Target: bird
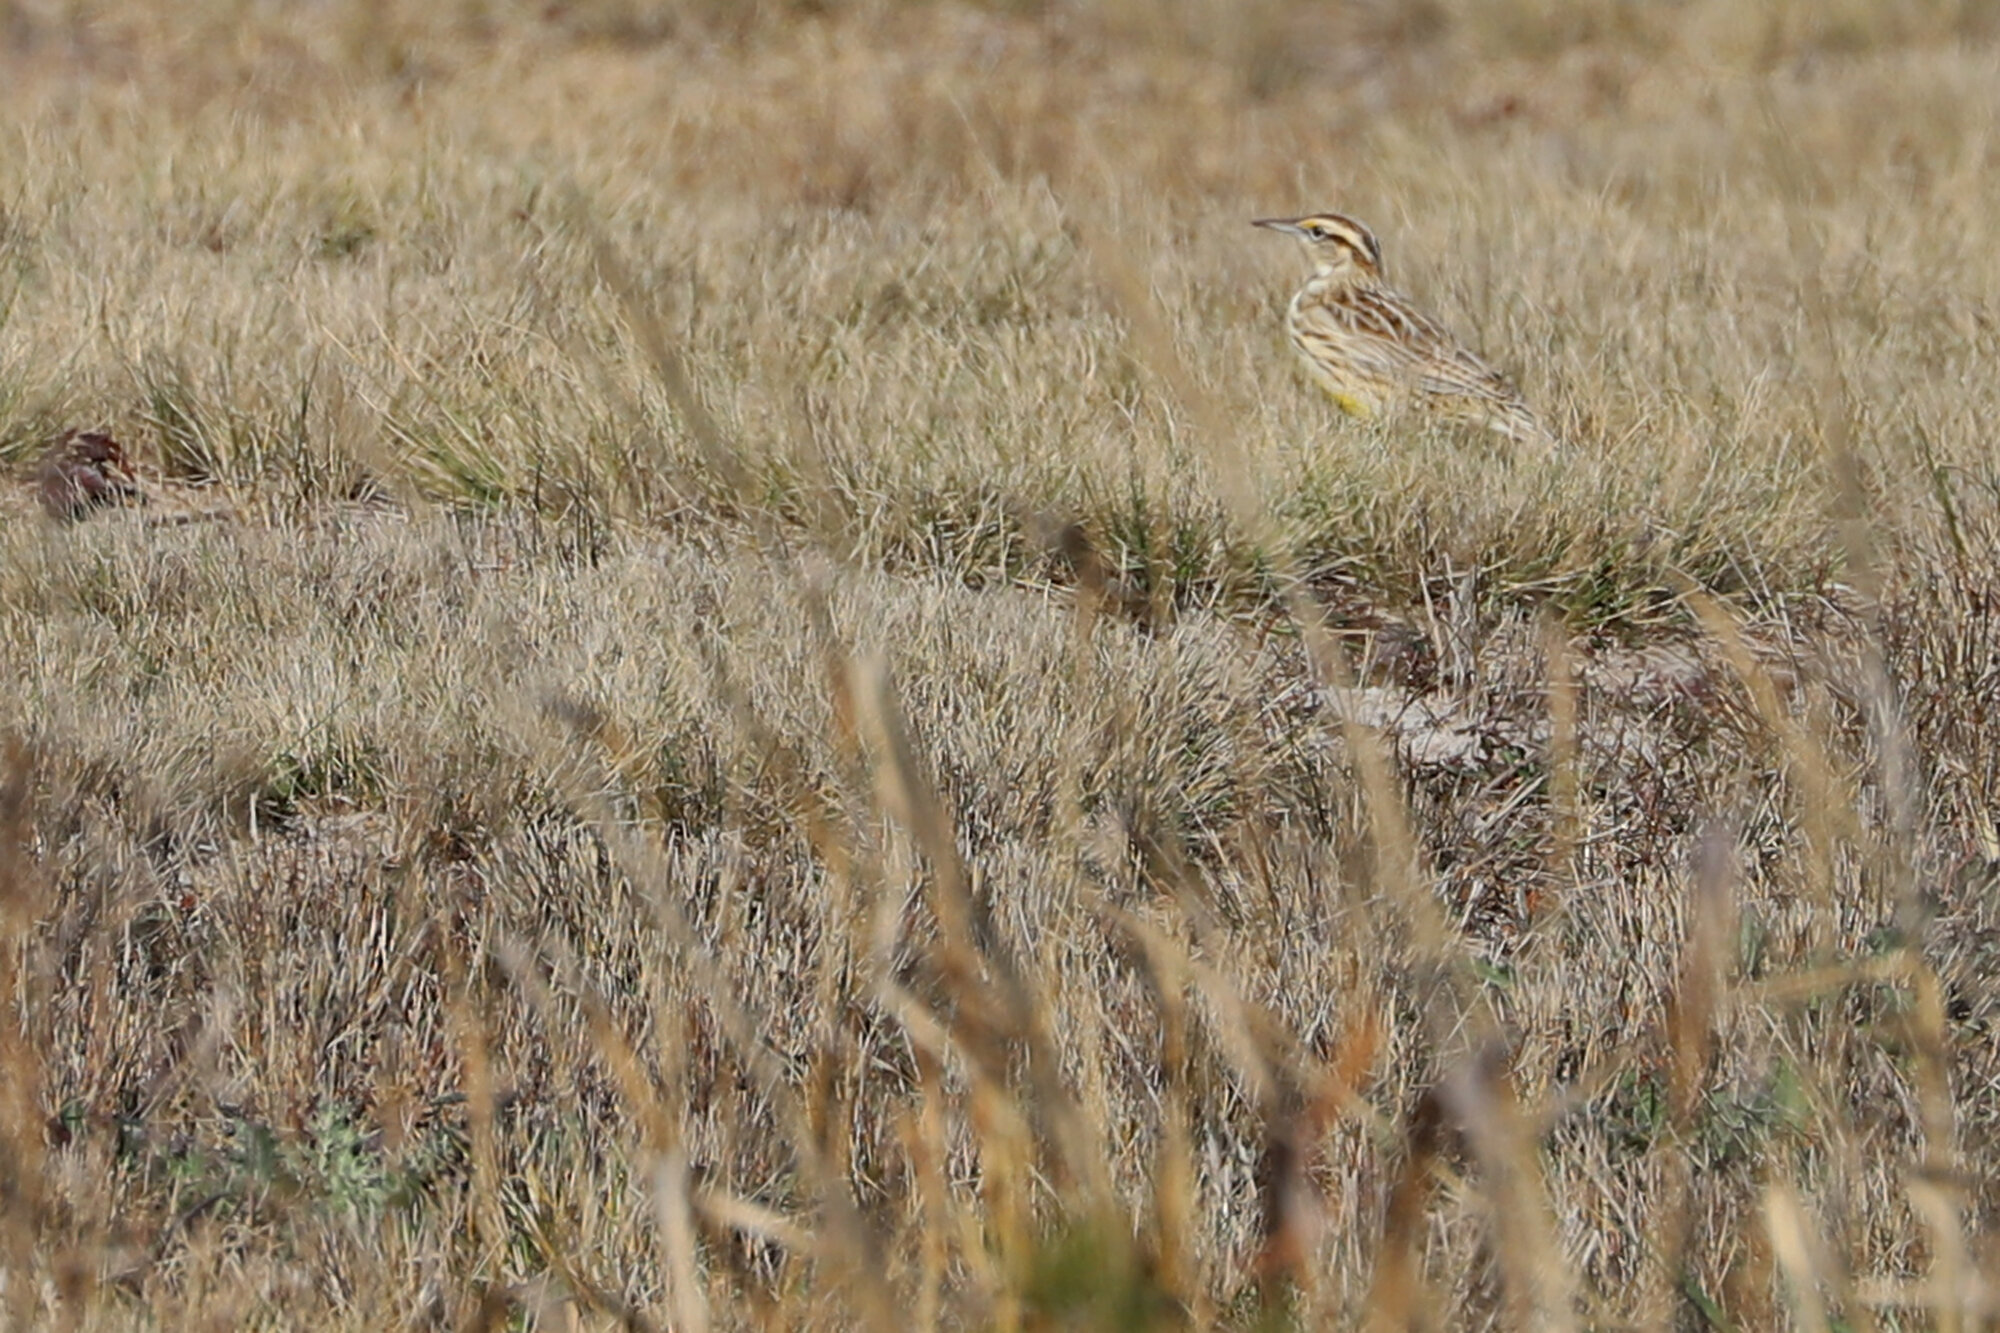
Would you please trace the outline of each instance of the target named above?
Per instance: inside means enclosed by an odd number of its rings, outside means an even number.
[[[36,474],[36,489],[41,506],[50,517],[65,521],[81,520],[96,508],[144,500],[122,446],[113,437],[96,431],[67,431],[47,450]]]
[[[1408,403],[1451,419],[1478,423],[1521,443],[1551,448],[1555,439],[1512,383],[1384,280],[1381,245],[1362,222],[1336,212],[1293,218],[1256,219],[1252,224],[1300,239],[1313,263],[1313,273],[1289,302],[1287,332],[1311,376],[1345,414],[1362,419],[1377,418]]]

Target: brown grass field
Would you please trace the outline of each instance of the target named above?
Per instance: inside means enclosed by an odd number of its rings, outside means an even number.
[[[0,1312],[18,1328],[1979,1329],[2000,1319],[2000,9],[1992,0],[1361,0],[332,2],[0,0]],[[1280,333],[1302,258],[1249,219],[1332,208],[1374,225],[1393,280],[1513,375],[1565,441],[1551,458],[1414,416],[1349,423],[1308,387]],[[43,453],[71,428],[124,441],[146,500],[59,523],[34,498]]]

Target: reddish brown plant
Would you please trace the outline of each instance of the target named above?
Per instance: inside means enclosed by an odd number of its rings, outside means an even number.
[[[42,508],[52,517],[68,521],[80,520],[99,507],[139,501],[143,498],[121,444],[108,435],[97,432],[68,430],[49,450],[37,471],[37,493]]]

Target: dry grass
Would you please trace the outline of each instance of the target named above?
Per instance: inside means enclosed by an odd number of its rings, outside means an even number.
[[[1035,3],[151,5],[0,3],[0,454],[20,479],[0,544],[0,1287],[25,1326],[1310,1327],[1974,1328],[1991,1318],[1999,1143],[2000,470],[2000,268],[1984,226],[2000,207],[2000,12],[1982,2],[1783,5]],[[1571,444],[1552,461],[1416,422],[1347,426],[1298,381],[1277,329],[1299,262],[1247,219],[1328,206],[1375,225],[1393,277],[1514,374]],[[108,427],[140,461],[154,503],[60,527],[29,514],[38,452],[70,426]]]

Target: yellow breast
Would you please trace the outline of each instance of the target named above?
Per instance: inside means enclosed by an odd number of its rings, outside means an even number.
[[[1346,415],[1360,419],[1366,419],[1374,415],[1374,409],[1372,404],[1348,392],[1330,389],[1326,391],[1336,406]]]
[[[1311,378],[1341,412],[1351,417],[1365,420],[1377,415],[1381,406],[1381,395],[1367,392],[1372,387],[1358,382],[1352,376],[1336,377],[1322,365],[1308,362]]]

